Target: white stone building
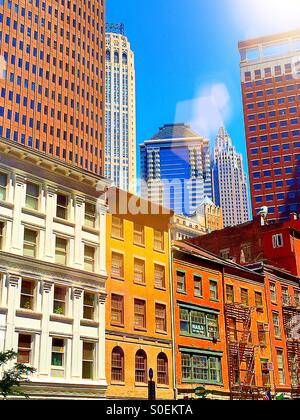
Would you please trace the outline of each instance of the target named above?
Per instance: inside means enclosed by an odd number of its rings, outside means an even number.
[[[105,322],[106,242],[106,213],[105,194],[108,184],[101,178],[20,145],[0,139],[0,351],[15,350],[18,354],[18,361],[33,366],[37,371],[33,376],[27,390],[32,397],[45,398],[102,398],[106,389],[105,370]]]

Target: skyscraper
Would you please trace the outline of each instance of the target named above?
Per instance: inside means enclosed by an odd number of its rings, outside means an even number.
[[[283,220],[289,217],[290,212],[300,212],[300,118],[299,114],[300,96],[300,75],[299,71],[300,57],[300,29],[286,33],[240,42],[239,47],[241,55],[241,75],[247,142],[253,212],[255,215],[263,205],[269,207],[270,219],[274,220],[278,219]]]
[[[250,217],[249,212],[248,192],[247,183],[247,178],[244,171],[242,154],[238,154],[225,128],[220,128],[217,136],[213,154],[214,155],[213,170],[214,197],[215,203],[221,207],[223,212],[223,219],[225,227],[238,225],[248,221]]]
[[[0,4],[0,55],[5,64],[6,69],[0,82],[0,136],[45,153],[89,171],[101,175],[103,171],[104,110],[103,95],[104,65],[104,0],[92,0],[88,2],[82,0],[56,1],[52,0],[17,2],[2,0]]]
[[[106,128],[105,151],[105,176],[114,181],[115,185],[124,190],[134,193],[136,189],[136,111],[134,54],[127,38],[122,24],[107,24],[106,29]]]
[[[183,124],[172,124],[170,125],[164,125],[154,137],[150,140],[141,145],[141,162],[142,196],[151,201],[172,209],[178,214],[189,216],[193,215],[205,197],[212,198],[212,186],[209,141],[191,130],[190,126]]]

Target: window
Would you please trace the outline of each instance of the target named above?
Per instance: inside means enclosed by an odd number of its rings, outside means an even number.
[[[156,304],[155,307],[155,313],[156,331],[159,332],[167,332],[167,323],[166,306],[161,304]]]
[[[62,238],[56,237],[55,257],[55,261],[57,264],[66,265],[67,265],[67,252],[68,242],[67,240]]]
[[[177,292],[180,293],[186,293],[186,276],[185,272],[179,271],[178,270],[176,274],[177,278]]]
[[[134,302],[134,314],[135,328],[138,329],[145,329],[146,327],[146,302],[141,300],[135,299]]]
[[[95,343],[83,342],[83,350],[82,371],[82,379],[91,380],[95,379],[94,378],[94,363],[95,347]]]
[[[255,304],[257,309],[259,310],[263,310],[264,307],[263,302],[263,296],[261,292],[255,292]]]
[[[111,303],[111,321],[112,325],[124,326],[124,297],[113,294],[112,296]]]
[[[276,285],[275,283],[270,283],[270,290],[271,300],[273,303],[277,303]]]
[[[4,248],[4,223],[2,222],[0,222],[0,250],[3,250]]]
[[[8,178],[6,174],[2,173],[0,173],[0,200],[5,201],[7,198],[7,188]]]
[[[58,218],[66,220],[68,217],[68,203],[69,201],[67,196],[66,195],[58,194],[57,197],[57,204],[56,215]]]
[[[96,206],[93,204],[86,202],[85,205],[85,219],[84,223],[86,227],[95,228],[96,224]]]
[[[53,312],[54,314],[63,316],[66,315],[66,288],[57,286],[55,286],[54,289],[54,293]]]
[[[263,386],[266,387],[270,387],[271,384],[270,371],[271,370],[267,369],[267,365],[269,364],[269,360],[265,359],[263,359],[261,360],[262,374],[262,378]]]
[[[260,346],[265,347],[267,343],[266,331],[266,327],[265,324],[261,323],[259,323],[257,324],[258,330],[258,337],[260,345]]]
[[[195,277],[194,275],[194,296],[197,297],[201,298],[203,296],[202,283],[202,279],[201,277],[196,275]]]
[[[157,264],[155,264],[154,267],[154,282],[155,288],[160,289],[165,289],[166,285],[165,276],[165,267]]]
[[[27,280],[22,280],[21,287],[21,293],[20,308],[22,309],[34,311],[35,289],[35,284],[33,281]]]
[[[24,244],[23,255],[27,257],[34,258],[36,258],[37,254],[37,233],[38,232],[27,229],[25,229],[24,232]]]
[[[164,233],[160,231],[156,231],[155,229],[154,234],[154,249],[157,251],[164,251]]]
[[[219,357],[208,356],[199,354],[199,355],[182,354],[182,378],[183,382],[204,383],[222,383],[221,360]]]
[[[95,271],[95,249],[96,248],[85,245],[84,248],[84,268],[86,271],[93,272]]]
[[[180,308],[180,330],[182,334],[186,335],[186,334],[198,337],[213,339],[219,338],[219,328],[218,315],[199,311],[182,308]]]
[[[280,385],[285,385],[286,383],[286,379],[284,361],[284,355],[283,350],[277,350],[277,357],[278,369]]]
[[[135,283],[144,285],[146,283],[145,272],[145,261],[135,258],[134,261],[134,281]]]
[[[168,360],[167,356],[163,353],[161,353],[158,355],[157,362],[157,381],[158,385],[169,385],[168,365]]]
[[[241,250],[241,263],[243,259],[246,263],[251,261],[252,259],[252,248],[251,244],[243,244]]]
[[[112,216],[112,237],[118,239],[123,239],[124,234],[123,229],[123,220],[115,216]]]
[[[225,250],[221,250],[220,253],[221,258],[226,259],[224,260],[229,260],[230,258],[230,249],[223,249]]]
[[[211,280],[210,283],[210,300],[215,301],[219,300],[218,299],[218,283],[215,281]]]
[[[145,243],[145,234],[144,227],[140,225],[135,223],[134,226],[134,244],[139,245],[144,245]]]
[[[86,320],[94,320],[95,318],[95,295],[91,293],[85,292],[84,293],[84,301],[83,314],[83,318]]]
[[[111,274],[113,278],[119,279],[123,279],[124,277],[124,255],[113,252],[112,255],[112,266],[111,270],[112,270]]]
[[[273,312],[273,319],[274,329],[275,337],[277,338],[281,338],[281,333],[280,318],[278,313],[277,312]]]
[[[39,201],[40,189],[38,185],[31,183],[27,183],[26,190],[26,199],[25,204],[27,208],[34,210],[38,210],[39,208]]]
[[[230,285],[227,285],[226,288],[226,302],[229,304],[234,303],[234,286]]]
[[[137,383],[141,383],[146,384],[147,382],[147,358],[146,354],[143,350],[139,350],[136,354],[135,359],[135,382]]]
[[[58,372],[60,371],[60,372],[64,370],[65,358],[65,342],[63,339],[53,338],[52,341],[51,363],[52,369],[52,375],[57,376]]]
[[[24,364],[31,364],[32,354],[32,336],[23,334],[19,334],[18,343],[18,348],[17,363]]]
[[[279,248],[283,247],[283,235],[281,234],[277,234],[279,235],[274,235],[272,238],[273,246],[274,250],[275,248]]]
[[[247,289],[241,289],[241,303],[245,306],[249,306],[249,293]]]
[[[111,380],[114,382],[124,382],[124,354],[123,350],[119,347],[115,347],[112,352],[111,365]]]

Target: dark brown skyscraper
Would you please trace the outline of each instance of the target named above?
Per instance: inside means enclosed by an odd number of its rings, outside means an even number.
[[[104,14],[105,0],[36,0],[18,1],[0,0],[0,98],[0,136],[41,151],[87,170],[101,175],[103,171],[104,109],[103,99],[104,87],[104,66],[103,49],[105,45]]]

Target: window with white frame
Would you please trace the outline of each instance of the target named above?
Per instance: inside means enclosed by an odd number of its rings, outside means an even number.
[[[57,197],[57,201],[56,216],[61,219],[67,220],[68,219],[68,215],[69,197],[66,195],[62,194],[58,194]]]
[[[4,222],[0,222],[0,250],[3,250],[4,248],[4,234],[5,226]]]
[[[93,343],[87,342],[83,342],[83,349],[82,370],[82,379],[91,380],[95,379],[94,378],[94,371],[95,351],[95,344]]]
[[[83,314],[83,318],[87,320],[94,320],[95,318],[95,295],[91,293],[85,292],[84,293],[84,299]]]
[[[28,310],[33,311],[35,308],[35,286],[36,286],[35,282],[30,280],[22,279],[21,286],[20,309]]]
[[[282,248],[284,244],[283,237],[283,235],[281,234],[276,234],[278,235],[273,235],[272,239],[273,245],[274,250],[276,248]]]
[[[3,173],[0,173],[0,200],[4,201],[7,200],[7,190],[8,178],[7,174]]]
[[[64,377],[65,359],[65,341],[64,339],[56,338],[52,338],[51,364],[51,375],[54,377]]]
[[[23,334],[19,334],[18,341],[18,342],[17,363],[24,364],[31,364],[32,360],[32,337],[31,335]]]
[[[26,186],[26,199],[25,204],[27,209],[28,208],[34,210],[38,210],[39,208],[39,201],[40,189],[39,185],[32,183],[28,182]]]
[[[37,242],[38,234],[36,231],[29,229],[25,229],[24,232],[24,240],[23,255],[27,257],[34,258],[38,257],[37,256]]]
[[[55,261],[57,264],[66,265],[67,265],[67,258],[68,246],[68,242],[66,239],[58,237],[56,237],[55,254]]]
[[[87,202],[85,204],[85,223],[84,223],[86,227],[95,228],[96,226],[96,208],[95,204],[94,204]]]
[[[54,290],[53,313],[56,315],[60,315],[62,316],[66,315],[66,304],[67,290],[65,287],[55,286]]]
[[[95,248],[91,246],[85,245],[84,248],[84,268],[86,271],[93,272],[95,271]]]

